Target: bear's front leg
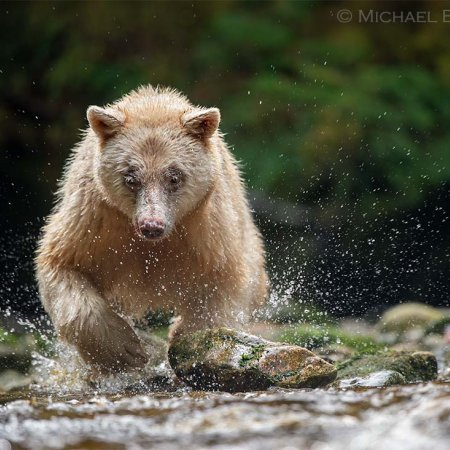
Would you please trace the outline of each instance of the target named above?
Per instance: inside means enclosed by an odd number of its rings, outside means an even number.
[[[148,359],[138,338],[131,326],[108,306],[88,279],[77,271],[66,271],[59,269],[49,271],[41,268],[38,272],[39,286],[45,308],[50,315],[61,339],[75,346],[84,360],[104,372],[113,372],[143,367]]]
[[[140,341],[132,328],[124,319],[108,308],[103,308],[100,314],[96,314],[96,318],[85,321],[75,321],[67,326],[61,327],[61,335],[67,342],[72,343],[77,347],[78,351],[84,360],[92,365],[97,367],[103,372],[114,372],[143,367],[148,359],[144,351]]]

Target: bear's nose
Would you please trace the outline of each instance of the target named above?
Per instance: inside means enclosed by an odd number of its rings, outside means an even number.
[[[138,226],[139,230],[143,237],[151,239],[158,238],[162,236],[165,230],[165,223],[160,219],[145,219],[140,222]]]

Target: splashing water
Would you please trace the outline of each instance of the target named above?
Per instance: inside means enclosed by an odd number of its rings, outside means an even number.
[[[179,448],[254,449],[290,448],[347,450],[372,449],[378,448],[420,450],[427,448],[446,450],[449,442],[450,386],[443,384],[430,384],[419,386],[408,386],[383,389],[364,389],[357,391],[316,390],[312,391],[297,391],[275,390],[269,392],[231,395],[220,393],[182,393],[139,395],[130,397],[97,395],[89,396],[35,396],[27,400],[15,400],[11,395],[8,403],[0,409],[0,438],[20,446],[37,450],[50,448],[137,449],[152,448],[175,449]]]
[[[276,390],[244,394],[200,393],[178,385],[173,380],[173,374],[165,359],[153,359],[142,373],[119,374],[115,376],[93,376],[73,349],[55,341],[46,316],[42,315],[33,320],[17,317],[16,309],[7,308],[0,312],[9,335],[14,335],[20,327],[51,349],[47,353],[34,349],[31,382],[25,388],[0,394],[0,450],[5,440],[21,448],[39,449],[50,448],[138,449],[143,448],[173,449],[187,446],[195,448],[245,449],[298,448],[321,450],[396,448],[444,450],[449,447],[450,387],[447,381],[417,385],[409,385],[378,389],[355,388],[306,391]],[[299,237],[298,231],[281,229],[272,234],[268,242],[272,289],[267,309],[262,314],[262,320],[273,319],[270,329],[306,322],[320,334],[319,339],[325,344],[347,344],[340,335],[332,335],[325,326],[330,320],[330,311],[341,315],[352,310],[352,300],[360,301],[370,290],[355,282],[355,278],[372,274],[382,283],[370,293],[369,300],[388,292],[396,297],[403,289],[394,275],[392,285],[386,286],[386,275],[392,275],[393,270],[388,263],[375,265],[368,271],[367,264],[361,264],[361,251],[354,254],[339,243],[342,231],[324,236],[311,229]],[[403,275],[407,273],[415,274],[422,258],[395,270]],[[412,250],[394,250],[400,261],[407,261]],[[22,295],[36,304],[35,291],[29,287]],[[379,238],[370,236],[367,241],[368,248],[376,248]],[[18,239],[18,243],[31,250],[33,239]],[[9,289],[15,280],[7,280],[1,290]],[[369,250],[365,263],[370,262],[375,250]],[[418,243],[414,245],[416,255],[425,244]],[[8,263],[17,266],[17,262],[12,255]],[[393,230],[385,240],[399,235]],[[343,259],[350,265],[338,267]],[[304,346],[312,342],[300,341]]]

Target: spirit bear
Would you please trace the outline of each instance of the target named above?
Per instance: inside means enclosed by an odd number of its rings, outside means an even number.
[[[104,371],[126,370],[142,367],[148,359],[131,323],[144,316],[149,309],[165,308],[176,312],[181,318],[172,326],[171,339],[183,333],[214,326],[235,326],[239,320],[250,315],[266,296],[268,287],[263,242],[251,215],[239,169],[219,130],[220,113],[218,109],[196,107],[176,90],[143,86],[106,107],[90,106],[87,111],[89,127],[69,158],[57,195],[57,203],[44,227],[36,258],[36,270],[41,299],[61,339],[75,346],[84,360]]]

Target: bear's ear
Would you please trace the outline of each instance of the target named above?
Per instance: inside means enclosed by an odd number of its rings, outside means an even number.
[[[112,108],[107,108],[107,109],[96,106],[90,106],[87,110],[87,118],[92,129],[102,140],[105,140],[118,132],[124,125],[126,118],[124,113]]]
[[[185,113],[181,119],[182,125],[192,134],[202,138],[208,138],[212,136],[219,126],[220,120],[220,111],[216,108],[210,108],[208,109],[200,109]]]

